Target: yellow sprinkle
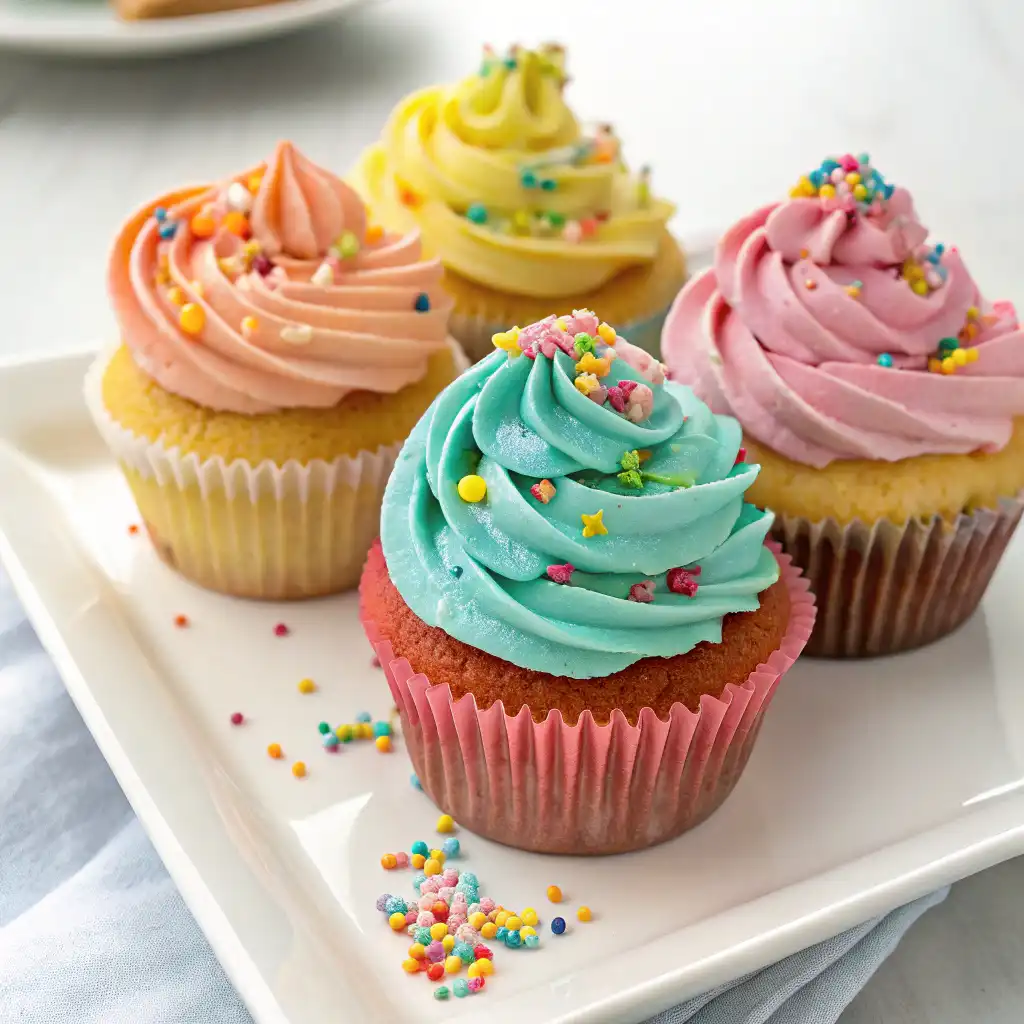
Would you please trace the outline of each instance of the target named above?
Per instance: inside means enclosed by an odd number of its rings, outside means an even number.
[[[387,870],[391,870],[397,867],[397,857],[393,854],[384,854],[381,858],[381,866]]]
[[[968,320],[973,320],[977,318],[980,314],[979,308],[975,306],[970,306],[966,312],[966,316]]]
[[[977,361],[979,357],[979,350],[975,347],[966,349],[967,359],[969,363]]]
[[[474,978],[479,977],[481,973],[480,968],[480,961],[474,961],[468,966],[467,973],[469,978]]]
[[[202,307],[194,303],[186,303],[181,309],[179,315],[179,323],[183,331],[190,335],[195,336],[202,332],[205,325],[205,312]]]
[[[454,820],[450,815],[442,814],[438,819],[436,826],[436,831],[439,833],[451,833],[454,829]]]
[[[478,911],[471,914],[468,919],[468,923],[475,929],[479,931],[487,921],[486,915]]]
[[[911,288],[917,295],[922,296],[927,295],[929,290],[927,282],[923,279],[919,279],[911,282]]]
[[[617,334],[614,328],[605,322],[601,322],[598,328],[598,333],[601,339],[608,345],[614,345],[617,338]]]
[[[419,963],[416,959],[410,958],[406,958],[402,963],[403,970],[411,974],[417,973],[420,970]]]
[[[538,924],[538,915],[535,909],[531,907],[526,907],[521,915],[524,925],[531,926]]]
[[[857,201],[862,201],[866,199],[867,195],[867,190],[865,186],[861,184],[856,184],[852,190],[852,194]]]
[[[371,225],[366,228],[365,239],[368,244],[373,244],[381,240],[384,234],[384,229],[379,225]]]
[[[463,963],[461,957],[454,955],[450,955],[445,960],[445,972],[448,974],[456,974],[461,970]]]
[[[297,685],[299,692],[303,694],[310,694],[316,691],[317,687],[314,681],[309,678],[303,678]]]
[[[968,361],[967,351],[964,349],[958,348],[951,353],[951,357],[957,366],[964,366]]]
[[[845,177],[846,183],[852,187],[859,185],[861,182],[861,175],[856,172],[848,172]]]
[[[191,285],[192,289],[199,298],[204,297],[205,291],[204,287],[201,281],[197,280],[192,280]]]
[[[353,730],[351,725],[347,724],[343,724],[336,727],[335,734],[340,741],[347,742],[353,738]]]
[[[251,194],[254,194],[258,192],[261,186],[263,178],[262,174],[252,174],[247,181],[247,187]]]
[[[376,749],[380,752],[390,752],[392,748],[391,740],[390,736],[384,735],[375,738],[375,743]]]
[[[429,855],[430,859],[433,859],[443,866],[446,860],[446,855],[441,849],[432,849]]]
[[[409,957],[415,960],[422,960],[425,956],[425,946],[420,943],[413,943],[409,948],[408,953]]]
[[[168,301],[177,306],[184,306],[186,298],[185,294],[181,288],[177,286],[174,286],[168,289],[167,295]]]
[[[567,323],[564,319],[560,318],[555,320],[554,326],[558,329],[563,332],[567,331]]]
[[[474,963],[478,964],[480,975],[490,975],[494,973],[494,966],[491,960],[487,958],[482,958]]]
[[[413,854],[410,859],[411,866],[417,870],[421,870],[424,866],[426,859],[422,854]]]
[[[819,196],[823,198],[834,198],[836,193],[834,184],[826,183],[828,184],[823,184],[819,190]]]
[[[560,903],[564,897],[559,886],[555,885],[550,885],[547,890],[547,897],[550,902],[556,903]]]
[[[437,922],[430,926],[430,930],[431,938],[437,941],[441,941],[448,933],[447,924],[441,922]]]
[[[303,778],[307,773],[307,769],[305,763],[301,761],[296,761],[291,767],[292,774],[297,778]]]
[[[454,947],[456,940],[454,936],[447,934],[441,940],[443,949],[446,953],[450,953]]]
[[[583,538],[589,538],[601,535],[605,535],[609,532],[603,523],[603,508],[595,513],[590,515],[586,514],[581,514],[581,519],[583,523]]]
[[[374,738],[372,725],[369,723],[358,723],[358,737],[361,739],[370,739]]]
[[[406,926],[405,915],[401,913],[396,912],[389,916],[388,922],[391,928],[396,931],[402,931]]]
[[[929,371],[934,373],[941,372],[942,364],[940,360],[934,357],[929,359],[928,366]]]
[[[944,374],[951,374],[955,373],[956,365],[952,357],[946,357],[941,360],[941,372]]]
[[[243,318],[241,322],[241,329],[244,334],[248,335],[253,333],[259,328],[259,322],[257,317],[250,315]]]
[[[582,922],[587,922],[591,920],[592,916],[590,908],[586,906],[580,906],[577,911],[577,919]]]
[[[469,503],[477,503],[483,500],[487,493],[487,485],[483,478],[474,474],[463,476],[458,482],[457,490],[461,499]]]
[[[535,935],[537,934],[536,929],[531,926],[527,925],[523,925],[519,930],[522,938],[524,938]]]
[[[507,926],[506,923],[511,916],[509,912],[505,911],[500,911],[495,918],[495,924],[499,927]]]
[[[442,865],[435,859],[431,858],[424,863],[423,868],[424,873],[428,876],[440,874],[442,870]]]
[[[578,375],[574,380],[574,387],[583,394],[588,395],[601,386],[597,377],[591,373],[586,373]]]
[[[489,921],[480,927],[481,936],[487,939],[491,939],[494,938],[497,932],[497,925],[493,922]]]
[[[513,915],[508,917],[505,923],[505,927],[510,931],[519,931],[523,925],[522,919],[519,916]]]
[[[847,294],[854,298],[859,298],[861,291],[859,287],[852,285],[847,286],[845,290]]]
[[[255,240],[251,240],[244,243],[242,251],[246,259],[250,260],[260,253],[261,249],[260,243]]]
[[[267,753],[271,758],[278,759],[282,757],[282,749],[280,743],[270,743],[267,748]]]
[[[513,229],[519,234],[526,234],[530,233],[532,219],[529,213],[523,209],[514,213],[512,219]]]
[[[516,339],[518,335],[513,336],[512,332],[497,332],[492,337],[492,342],[496,348],[506,351],[511,358],[515,358],[522,354]]]
[[[594,356],[592,352],[585,352],[575,367],[578,373],[593,373],[599,378],[607,375],[610,369],[610,360],[606,357],[599,358]]]

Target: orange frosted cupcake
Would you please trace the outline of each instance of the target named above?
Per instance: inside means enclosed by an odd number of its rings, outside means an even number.
[[[269,162],[213,186],[164,195],[132,216],[115,239],[108,284],[121,331],[121,346],[99,358],[87,378],[86,395],[95,420],[124,472],[161,559],[208,588],[249,597],[294,599],[352,587],[375,534],[384,485],[400,444],[436,394],[455,376],[457,355],[446,334],[451,302],[441,287],[438,261],[422,262],[417,233],[390,233],[370,224],[356,192],[283,142]]]

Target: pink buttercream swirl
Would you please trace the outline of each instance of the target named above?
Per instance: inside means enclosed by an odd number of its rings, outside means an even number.
[[[796,198],[763,208],[733,226],[718,243],[714,267],[691,281],[678,296],[663,331],[663,351],[674,380],[690,385],[715,411],[735,415],[749,435],[788,458],[820,468],[840,459],[896,460],[928,453],[963,453],[1000,450],[1010,438],[1014,417],[1024,414],[1024,334],[1011,303],[985,303],[956,250],[947,250],[941,260],[947,279],[928,294],[916,294],[900,275],[904,259],[915,256],[927,235],[905,190],[897,189],[881,210],[852,215],[819,198]],[[973,306],[981,330],[971,342],[979,357],[950,375],[927,370],[941,339],[958,336]],[[891,368],[877,363],[884,354],[891,356]]]
[[[368,234],[365,208],[355,192],[335,176],[307,160],[289,143],[280,143],[269,163],[216,186],[167,195],[136,214],[117,236],[110,264],[109,289],[123,337],[140,367],[167,390],[209,408],[255,415],[293,407],[331,407],[355,389],[392,393],[424,377],[429,357],[447,343],[447,322],[452,303],[441,287],[441,262],[422,262],[419,235]],[[198,305],[201,328],[188,334],[180,322],[182,302]]]

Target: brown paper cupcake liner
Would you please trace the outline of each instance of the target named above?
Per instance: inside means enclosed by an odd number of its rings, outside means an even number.
[[[816,521],[777,513],[771,533],[807,576],[818,603],[817,621],[806,654],[827,657],[858,657],[890,654],[922,646],[949,634],[969,618],[979,604],[1024,509],[1024,491],[1015,498],[1003,499],[997,509],[980,509],[951,521],[935,515],[931,520],[913,519],[901,524],[884,519],[870,524],[858,520],[844,525],[832,519]]]

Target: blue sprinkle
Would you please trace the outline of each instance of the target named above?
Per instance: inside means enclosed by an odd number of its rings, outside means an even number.
[[[507,931],[507,932],[503,940],[508,948],[517,948],[521,946],[522,942],[522,937],[518,931]]]
[[[318,730],[321,735],[325,735],[331,732],[331,728],[328,723],[321,721],[318,726]]]
[[[877,358],[878,365],[885,368],[891,368],[893,364],[893,359],[890,353],[882,353]]]
[[[541,189],[545,191],[554,191],[557,187],[557,182],[552,179],[545,179],[540,182]]]
[[[936,270],[940,278],[944,281],[948,278],[948,269],[940,263],[936,265]]]
[[[415,841],[411,847],[411,853],[414,855],[420,855],[426,857],[429,853],[429,848],[426,842],[422,841]]]
[[[517,66],[517,62],[515,58],[506,58],[503,62],[505,67],[510,70],[514,70]]]
[[[933,254],[940,260],[945,251],[945,245],[942,243],[937,243],[933,248]]]
[[[377,898],[375,906],[378,911],[385,912],[388,901],[393,898],[391,894],[382,894]]]
[[[422,885],[426,880],[427,876],[421,872],[414,876],[412,884],[415,891],[418,893]]]
[[[453,984],[453,989],[454,993],[457,998],[462,998],[468,995],[469,992],[468,983],[465,979],[457,979]]]
[[[477,876],[472,871],[467,871],[460,874],[460,881],[478,887],[479,883]]]
[[[459,856],[460,850],[460,843],[457,838],[451,837],[444,840],[442,845],[442,849],[446,856],[450,858],[455,858]]]
[[[895,189],[895,186],[891,184],[883,184],[882,189],[883,193],[883,197],[887,200],[891,197]]]
[[[425,293],[420,293],[416,298],[414,306],[415,310],[422,313],[430,311],[430,303],[429,296]]]
[[[488,219],[488,215],[486,207],[480,203],[473,203],[467,208],[466,217],[473,223],[478,224],[485,224]]]
[[[829,158],[822,161],[821,166],[821,171],[825,174],[830,175],[832,171],[840,167],[840,163],[833,159]]]
[[[540,938],[536,935],[529,935],[524,940],[525,947],[531,949],[539,947],[540,943]]]
[[[387,736],[391,736],[393,731],[391,725],[385,721],[379,721],[374,723],[373,730],[375,737]]]
[[[496,936],[497,941],[505,941],[507,937],[510,933],[506,927],[502,926],[497,929]]]
[[[163,206],[159,206],[154,209],[153,214],[157,221],[164,221],[167,216],[167,211]]]
[[[456,579],[459,579],[463,573],[463,569],[460,565],[456,565],[451,567],[449,571],[452,576]]]
[[[422,792],[422,785],[417,775],[414,772],[410,777],[410,783],[412,787]]]
[[[814,187],[819,188],[824,182],[825,176],[822,170],[818,169],[811,172],[808,177]]]
[[[385,906],[385,912],[389,915],[396,913],[406,914],[408,908],[405,900],[397,896],[392,896],[387,902]]]
[[[328,749],[332,749],[338,746],[340,741],[334,733],[328,733],[323,736],[322,742],[324,747]]]
[[[177,223],[173,221],[163,221],[159,227],[158,232],[161,239],[168,240],[173,238],[177,229]]]
[[[435,989],[433,994],[435,999],[441,1001],[446,1001],[449,997],[449,989],[443,985]]]
[[[472,963],[475,958],[473,947],[466,943],[456,943],[452,950],[452,954],[458,956],[466,964]]]
[[[531,189],[537,187],[538,182],[535,174],[532,171],[526,170],[521,173],[520,180],[521,186],[524,188]]]
[[[857,155],[858,163],[862,165],[866,164],[870,164],[870,158],[868,153],[862,152]]]
[[[560,917],[555,917],[550,924],[551,931],[556,935],[560,935],[564,933],[566,928],[566,923],[564,919]]]
[[[433,940],[429,928],[423,927],[418,927],[414,934],[414,939],[415,941],[424,945],[428,945]]]
[[[372,722],[372,717],[370,713],[365,711],[358,713],[355,717],[355,721],[358,723],[368,723]]]

